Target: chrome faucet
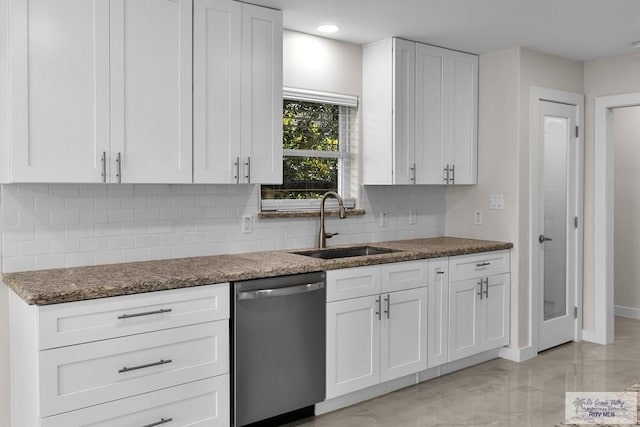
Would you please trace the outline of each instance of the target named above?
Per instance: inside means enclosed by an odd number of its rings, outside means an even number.
[[[339,205],[339,217],[342,219],[346,218],[346,211],[344,207],[343,201],[341,197],[337,192],[333,191],[327,191],[322,197],[320,204],[320,222],[319,241],[318,248],[326,248],[326,239],[338,234],[339,233],[329,233],[325,232],[325,200],[330,196],[334,197],[337,201]]]

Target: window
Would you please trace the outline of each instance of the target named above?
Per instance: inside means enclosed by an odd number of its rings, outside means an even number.
[[[265,185],[261,186],[262,210],[294,210],[317,209],[322,195],[327,191],[337,191],[345,200],[345,206],[355,207],[355,200],[351,197],[352,173],[351,169],[356,127],[357,97],[285,88],[283,95],[283,185]]]

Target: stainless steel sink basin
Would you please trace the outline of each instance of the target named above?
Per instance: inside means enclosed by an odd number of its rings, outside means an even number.
[[[398,250],[368,246],[357,246],[355,247],[349,247],[324,249],[300,251],[293,252],[291,253],[322,259],[333,259],[351,257],[377,255],[398,252]]]

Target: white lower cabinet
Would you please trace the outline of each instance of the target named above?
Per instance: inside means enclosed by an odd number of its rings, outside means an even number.
[[[17,295],[10,293],[12,371],[12,396],[14,427],[55,426],[140,426],[168,424],[174,426],[229,426],[229,283],[181,290],[164,291],[39,307],[25,304]]]
[[[382,382],[387,381],[417,372],[426,369],[427,355],[427,304],[428,292],[427,288],[423,287],[409,290],[394,292],[382,295],[382,303],[383,309],[381,327],[381,337],[380,378]]]
[[[498,275],[449,283],[449,361],[453,361],[509,344],[509,291],[510,277],[508,273]]]
[[[327,373],[326,397],[331,398],[365,388],[380,383],[380,323],[378,315],[379,296],[370,296],[327,303]]]
[[[426,369],[426,359],[427,345],[426,340],[427,316],[426,261],[411,262],[354,268],[327,272],[327,308],[327,379],[326,398],[330,399]],[[374,294],[335,301],[335,294],[344,294],[345,289],[350,289],[349,296],[357,295],[357,287],[364,293]],[[420,287],[379,294],[379,290],[421,286]],[[350,286],[347,277],[354,277],[355,286]],[[381,284],[381,277],[392,278]],[[358,283],[367,285],[358,287]]]

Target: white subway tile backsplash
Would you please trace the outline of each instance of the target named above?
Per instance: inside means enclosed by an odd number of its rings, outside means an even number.
[[[258,187],[249,185],[148,185],[60,184],[50,185],[12,184],[2,186],[2,268],[5,272],[186,257],[263,250],[283,250],[314,247],[317,243],[318,218],[270,219],[255,220],[258,209]],[[344,220],[333,217],[327,217],[327,230],[341,233],[329,241],[329,245],[442,235],[444,231],[444,190],[440,188],[416,187],[365,187],[362,194],[363,206],[368,214],[364,216],[351,216]],[[254,217],[251,233],[241,233],[241,218],[244,214]],[[379,227],[379,214],[382,210],[389,213],[389,227]],[[418,211],[417,225],[408,225],[408,210]]]

